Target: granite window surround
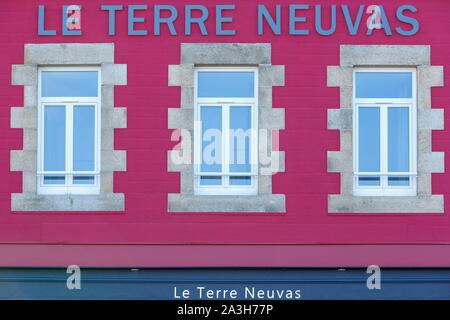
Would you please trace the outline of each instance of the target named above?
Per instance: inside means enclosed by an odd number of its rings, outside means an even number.
[[[431,87],[439,87],[444,85],[444,79],[443,66],[431,66],[431,47],[426,45],[340,45],[340,66],[327,66],[327,87],[340,87],[340,109],[328,109],[328,130],[340,130],[340,151],[328,151],[328,172],[340,173],[340,194],[333,194],[328,196],[328,213],[444,213],[444,202],[443,195],[432,194],[432,173],[444,173],[444,152],[432,152],[432,130],[444,130],[444,109],[432,108],[431,93]],[[354,70],[358,67],[412,67],[417,68],[417,196],[353,196],[353,189],[353,80]]]
[[[273,150],[271,145],[273,130],[283,130],[285,121],[283,108],[272,108],[272,86],[284,86],[284,66],[271,64],[271,44],[221,43],[182,43],[181,48],[181,65],[169,65],[168,72],[168,86],[181,86],[181,95],[180,108],[168,108],[168,129],[179,130],[180,150],[168,150],[168,172],[180,172],[181,185],[179,194],[168,194],[168,212],[253,212],[257,213],[272,212],[285,212],[285,194],[272,194],[272,176],[278,172],[284,172],[284,151]],[[192,149],[194,145],[194,96],[195,68],[199,66],[218,66],[223,67],[254,66],[258,68],[259,79],[258,96],[258,126],[259,130],[258,147],[258,155],[268,155],[272,161],[266,164],[259,162],[258,177],[258,195],[239,196],[221,195],[196,195],[194,191],[194,153]],[[262,129],[269,137],[263,137]],[[186,160],[182,163],[176,159]]]
[[[114,64],[114,43],[83,44],[73,43],[71,44],[25,44],[24,65],[12,65],[12,85],[24,86],[24,106],[11,108],[11,128],[18,128],[23,129],[23,150],[12,150],[10,156],[10,170],[16,172],[22,172],[23,185],[21,193],[13,193],[11,199],[11,208],[12,212],[34,211],[124,211],[125,205],[125,199],[124,194],[114,193],[113,188],[114,171],[126,171],[126,151],[120,150],[114,150],[114,128],[126,128],[126,108],[120,108],[114,107],[114,86],[127,84],[127,66],[123,64]],[[37,193],[37,173],[38,123],[37,119],[38,109],[38,71],[40,66],[101,66],[101,128],[100,173],[100,193],[93,195],[42,195]]]

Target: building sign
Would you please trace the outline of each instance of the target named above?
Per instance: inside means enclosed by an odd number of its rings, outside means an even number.
[[[420,25],[418,19],[413,16],[418,10],[412,5],[407,4],[397,7],[394,13],[396,18],[389,20],[383,5],[359,5],[358,10],[350,10],[347,4],[329,6],[301,4],[290,4],[286,15],[283,16],[280,5],[268,6],[261,4],[254,7],[257,13],[256,23],[258,35],[272,34],[277,35],[287,34],[292,35],[307,36],[314,33],[324,36],[332,36],[336,31],[338,14],[343,17],[348,34],[353,36],[364,33],[370,37],[377,28],[389,36],[396,34],[403,36],[413,36],[419,31]],[[117,28],[126,28],[128,36],[159,36],[163,34],[163,30],[172,36],[181,35],[190,35],[194,26],[199,29],[202,35],[209,35],[232,36],[240,32],[233,27],[233,22],[238,13],[238,8],[235,4],[215,5],[213,11],[204,5],[184,5],[184,12],[171,5],[154,5],[152,21],[148,18],[149,5],[145,4],[139,5],[101,5],[100,11],[108,21],[105,31],[111,36],[115,36]],[[61,18],[61,17],[46,16],[45,5],[38,5],[38,36],[55,36],[59,33],[64,36],[82,36],[82,6],[76,5],[62,6],[62,26],[61,31],[46,29],[46,20]],[[127,12],[127,25],[116,25],[116,15],[121,12]],[[209,19],[215,19],[215,26],[212,30],[207,28],[206,23]],[[313,13],[314,21],[309,21],[305,15],[309,10]],[[282,29],[283,20],[288,20],[288,28]],[[181,20],[180,16],[184,16],[184,24]],[[327,17],[326,22],[323,16]]]

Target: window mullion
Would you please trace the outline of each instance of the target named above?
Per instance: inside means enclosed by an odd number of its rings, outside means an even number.
[[[229,166],[230,160],[229,162],[230,153],[229,151],[230,147],[230,141],[229,137],[230,131],[229,132],[230,124],[229,118],[230,114],[230,108],[229,104],[225,104],[221,107],[223,108],[222,117],[222,129],[223,127],[222,134],[222,172],[223,176],[222,178],[224,182],[224,186],[229,186]]]
[[[44,133],[45,124],[44,120],[45,118],[44,114],[45,110],[45,105],[42,103],[39,104],[40,108],[38,114],[39,127],[38,134],[38,152],[37,150],[39,162],[38,163],[38,170],[41,172],[45,171],[44,170],[44,152],[45,148],[44,141]],[[44,177],[43,175],[39,175],[37,176],[38,186],[42,184],[43,186]]]
[[[381,111],[381,117],[380,122],[381,128],[380,133],[381,131],[381,172],[385,173],[388,172],[388,105],[380,105]],[[381,177],[381,184],[382,188],[388,188],[388,177],[385,175]]]
[[[194,160],[195,172],[197,173],[201,173],[201,164],[203,160],[202,157],[203,150],[202,149],[202,126],[201,111],[200,104],[197,103],[196,105],[194,121]],[[196,179],[200,180],[200,176],[194,176],[194,180]]]
[[[74,107],[73,104],[67,104],[66,119],[67,123],[66,128],[66,171],[71,173],[66,175],[67,182],[67,186],[70,187],[73,185],[73,175],[71,174],[73,171],[73,111]]]

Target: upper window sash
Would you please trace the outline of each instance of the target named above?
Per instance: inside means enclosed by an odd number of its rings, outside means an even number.
[[[375,103],[380,104],[403,103],[415,103],[417,96],[417,77],[415,68],[355,68],[353,79],[353,98],[356,103]]]
[[[226,68],[204,67],[198,67],[195,71],[195,98],[197,103],[202,103],[206,102],[215,103],[232,103],[247,102],[249,103],[257,101],[258,91],[258,69],[255,67],[240,67]],[[245,79],[241,81],[235,78],[242,74]],[[219,79],[220,74],[224,75],[224,79]],[[214,88],[213,85],[220,86],[220,89]],[[208,86],[205,88],[201,88],[202,84]]]
[[[101,95],[101,69],[98,67],[44,67],[39,68],[38,79],[38,93],[40,102],[61,102],[65,103],[86,102],[95,102],[99,100]]]

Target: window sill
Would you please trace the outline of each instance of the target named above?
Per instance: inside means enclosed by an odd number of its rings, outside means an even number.
[[[168,199],[168,212],[231,212],[285,212],[285,195],[279,194],[274,195],[240,196],[209,196],[191,195],[169,194]]]
[[[341,195],[329,195],[328,202],[328,212],[331,213],[444,213],[444,200],[442,195],[413,196],[385,197],[361,196],[362,197]]]
[[[372,189],[354,188],[353,191],[353,196],[356,197],[417,197],[417,191],[415,187],[403,188],[405,189],[397,188],[376,189]]]
[[[19,194],[12,194],[11,202],[12,211],[46,211],[44,212],[53,211],[124,211],[124,194],[109,193],[105,193],[97,195],[42,195],[27,193],[23,193]]]

